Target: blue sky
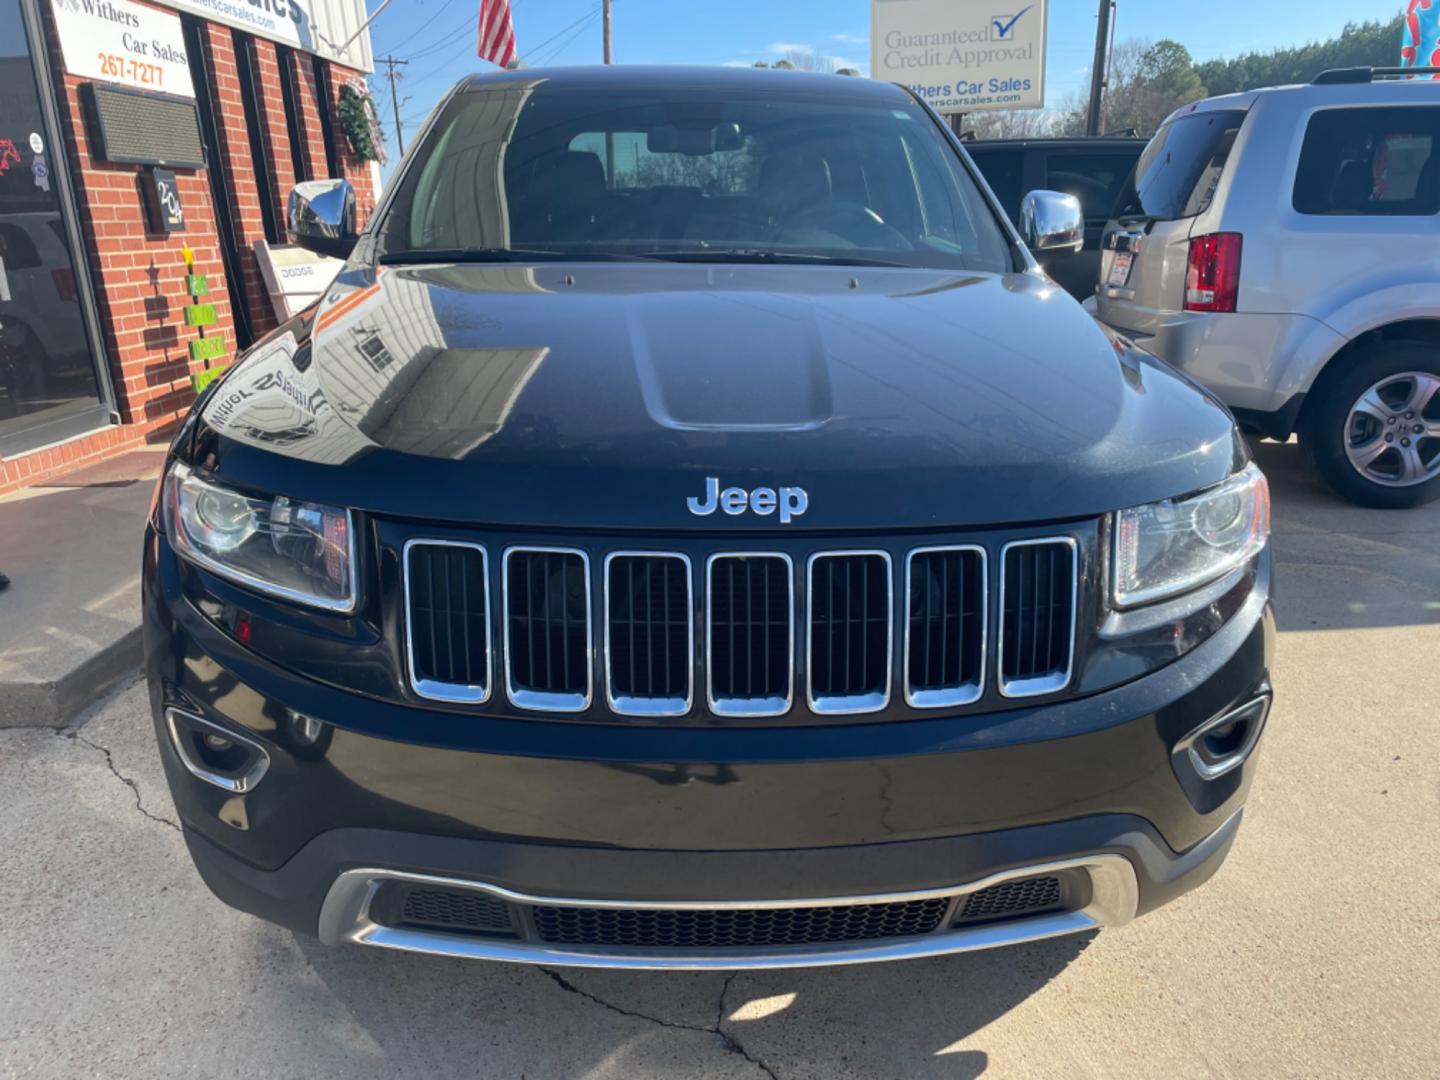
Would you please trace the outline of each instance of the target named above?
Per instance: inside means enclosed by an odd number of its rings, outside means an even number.
[[[615,59],[620,63],[725,64],[777,58],[789,48],[810,48],[868,72],[869,0],[614,0]],[[1284,46],[1331,36],[1347,22],[1392,17],[1400,12],[1401,0],[1309,0],[1305,4],[1267,0],[1211,0],[1193,5],[1153,0],[1119,0],[1117,38],[1173,38],[1185,44],[1198,60]],[[393,0],[371,27],[375,55],[411,59],[400,85],[402,122],[409,133],[457,78],[488,65],[475,57],[475,19],[480,0]],[[597,63],[601,60],[600,0],[512,0],[519,52],[528,65]],[[1093,50],[1096,4],[1093,0],[1050,0],[1046,104],[1056,105],[1082,85]],[[374,82],[393,156],[393,121],[387,83],[378,78]],[[996,0],[997,11],[1010,0]]]

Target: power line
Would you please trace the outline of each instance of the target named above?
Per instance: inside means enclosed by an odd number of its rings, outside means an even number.
[[[522,58],[527,61],[549,44],[587,20],[592,19],[601,12],[601,7],[597,4],[594,8],[549,38],[527,51]]]
[[[552,46],[543,59],[538,57],[534,60],[534,66],[543,66],[556,60],[579,36],[587,31],[601,16],[601,9],[597,8],[581,20],[567,36]]]
[[[410,55],[409,59],[418,59],[446,49],[457,42],[478,32],[476,20],[468,16],[461,24],[447,31],[440,37],[429,43]]]
[[[455,0],[447,0],[430,20],[421,26],[407,37],[391,46],[391,51],[394,52],[428,30],[436,19],[452,6]],[[467,25],[470,20],[467,15]]]

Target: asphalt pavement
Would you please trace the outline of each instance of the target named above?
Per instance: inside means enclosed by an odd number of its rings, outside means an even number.
[[[1343,506],[1301,473],[1294,445],[1260,448],[1275,487],[1279,639],[1275,704],[1245,822],[1229,861],[1209,884],[1126,928],[986,953],[899,964],[735,975],[560,972],[326,947],[227,909],[208,894],[189,865],[157,762],[142,684],[130,685],[69,729],[0,732],[0,1076],[277,1077],[773,1077],[1434,1077],[1440,1069],[1440,707],[1440,507],[1386,514]]]

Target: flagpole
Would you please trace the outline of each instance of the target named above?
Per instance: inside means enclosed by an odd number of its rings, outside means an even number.
[[[602,0],[603,44],[603,63],[608,65],[613,63],[612,11],[612,0]]]
[[[342,57],[351,44],[367,29],[374,20],[389,4],[392,0],[383,0],[372,14],[368,17],[351,37],[342,45],[337,50]]]

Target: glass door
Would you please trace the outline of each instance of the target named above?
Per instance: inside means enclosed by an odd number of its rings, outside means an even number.
[[[58,185],[56,148],[42,112],[37,80],[19,0],[0,0],[0,456],[67,438],[103,424],[108,413],[97,374]]]

